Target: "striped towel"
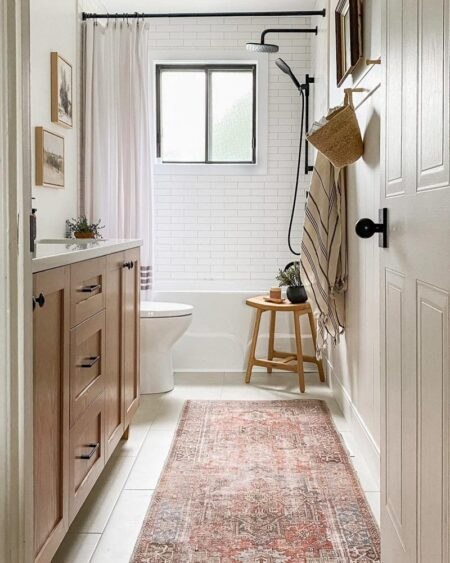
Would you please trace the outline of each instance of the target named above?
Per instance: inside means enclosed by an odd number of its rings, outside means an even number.
[[[336,168],[319,152],[317,156],[306,208],[300,263],[302,280],[317,323],[317,344],[316,355],[320,358],[329,335],[334,345],[339,341],[339,336],[345,329],[345,293],[347,286],[346,202],[344,171]]]

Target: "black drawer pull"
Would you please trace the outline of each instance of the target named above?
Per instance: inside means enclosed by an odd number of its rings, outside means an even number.
[[[78,456],[76,456],[77,459],[88,460],[90,460],[100,447],[100,443],[95,443],[97,444],[88,444],[84,447],[88,447],[92,449],[86,454]]]
[[[126,262],[123,264],[123,268],[127,268],[129,270],[133,268],[134,267],[134,263],[132,262]]]
[[[92,293],[98,290],[101,290],[102,286],[99,284],[95,284],[97,285],[92,285],[86,286],[80,289],[79,291],[85,293]]]
[[[82,362],[79,367],[84,368],[90,368],[94,366],[100,359],[101,356],[99,355],[97,356],[93,356],[89,357],[82,361]]]

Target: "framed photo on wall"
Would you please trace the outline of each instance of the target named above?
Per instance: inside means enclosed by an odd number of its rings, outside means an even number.
[[[35,168],[35,179],[36,185],[57,188],[64,188],[64,170],[65,166],[64,153],[64,137],[56,134],[41,127],[36,127],[35,136],[36,157]]]
[[[362,4],[361,0],[339,0],[335,11],[336,35],[336,43],[337,85],[340,87],[347,77],[353,70],[363,56],[362,29]]]
[[[62,57],[56,52],[51,52],[51,121],[65,127],[71,128],[73,125],[73,101],[72,66]]]

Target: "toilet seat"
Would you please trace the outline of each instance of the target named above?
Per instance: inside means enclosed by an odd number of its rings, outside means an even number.
[[[140,315],[141,318],[159,318],[182,317],[192,315],[193,310],[193,306],[185,304],[175,303],[145,301],[141,302]]]

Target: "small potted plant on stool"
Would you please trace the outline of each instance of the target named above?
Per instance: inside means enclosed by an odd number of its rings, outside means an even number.
[[[305,303],[307,300],[307,296],[306,291],[301,280],[299,262],[291,262],[283,269],[285,270],[280,269],[276,279],[279,281],[279,287],[287,286],[287,297],[293,304]]]

